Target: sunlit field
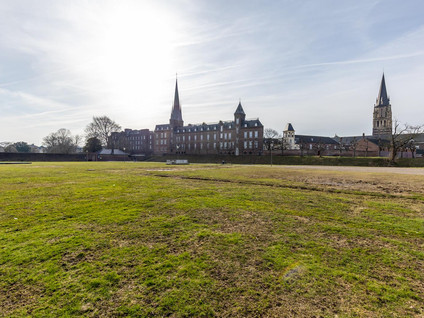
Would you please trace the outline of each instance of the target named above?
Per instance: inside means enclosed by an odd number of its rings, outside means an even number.
[[[335,317],[418,317],[424,314],[424,176],[419,174],[401,174],[386,170],[333,170],[324,168],[308,169],[302,167],[215,165],[168,166],[162,163],[118,163],[34,163],[26,165],[0,165],[0,315],[6,317],[34,316],[39,317],[77,316],[184,317]]]

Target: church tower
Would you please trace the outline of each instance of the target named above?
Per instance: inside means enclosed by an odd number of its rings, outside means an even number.
[[[235,137],[235,154],[237,157],[240,153],[242,148],[242,133],[241,129],[245,120],[246,115],[241,104],[240,100],[239,103],[234,114],[234,120],[236,132]]]
[[[171,129],[173,129],[176,127],[182,127],[184,123],[182,117],[182,113],[179,99],[178,86],[177,80],[176,79],[175,93],[174,97],[174,101],[171,114],[170,123]]]
[[[384,138],[388,138],[392,133],[392,112],[389,98],[387,93],[384,74],[383,72],[380,88],[376,102],[374,106],[373,119],[373,134],[372,132],[373,137]]]

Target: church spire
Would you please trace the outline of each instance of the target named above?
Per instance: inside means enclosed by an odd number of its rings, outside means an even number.
[[[183,126],[183,122],[181,109],[180,100],[179,102],[178,83],[176,78],[175,92],[173,105],[172,109],[170,121],[170,124],[174,126]]]
[[[385,106],[389,105],[390,102],[388,97],[386,88],[384,72],[383,74],[379,92],[378,97],[376,101],[376,106]]]
[[[373,137],[383,138],[385,139],[389,138],[392,134],[392,113],[391,109],[390,100],[388,97],[386,88],[385,79],[384,73],[383,72],[380,88],[376,102],[374,106],[373,117]]]

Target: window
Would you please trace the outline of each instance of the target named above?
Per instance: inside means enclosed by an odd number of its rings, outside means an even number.
[[[244,138],[247,138],[247,132],[245,130],[244,134]]]
[[[258,131],[255,131],[255,138],[258,138]]]
[[[236,118],[236,123],[238,126],[239,122],[239,118]]]
[[[244,147],[246,150],[247,146],[247,141],[244,141]]]
[[[255,149],[259,148],[258,147],[258,141],[255,141],[254,144],[255,145]]]
[[[223,126],[221,124],[220,129],[221,133],[223,130]]]
[[[253,133],[251,130],[249,133],[249,138],[253,138]]]
[[[231,133],[228,134],[228,139],[231,139]]]

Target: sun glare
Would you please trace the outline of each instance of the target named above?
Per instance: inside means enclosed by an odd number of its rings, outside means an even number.
[[[152,112],[164,90],[163,84],[167,77],[176,72],[174,61],[175,57],[174,50],[177,35],[172,15],[159,7],[136,1],[130,2],[110,4],[100,7],[96,14],[95,23],[90,23],[87,48],[92,52],[81,52],[84,54],[95,57],[85,74],[97,83],[95,87],[104,93],[103,100],[107,100],[107,104],[119,112],[123,108],[134,114],[141,113],[148,114]]]

